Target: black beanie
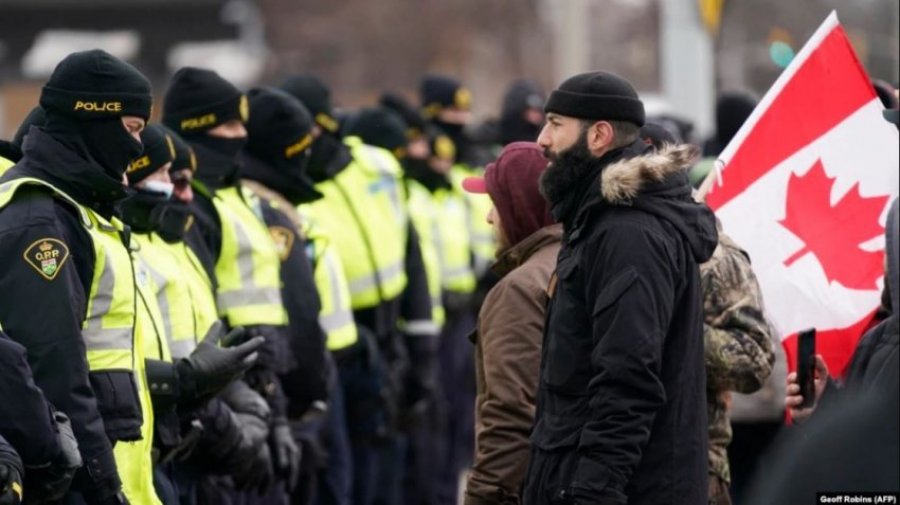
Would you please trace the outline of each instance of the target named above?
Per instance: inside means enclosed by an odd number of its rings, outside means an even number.
[[[141,140],[144,147],[142,155],[130,163],[126,171],[129,184],[133,186],[158,170],[167,163],[172,162],[175,157],[175,151],[172,139],[161,125],[149,124],[141,131]]]
[[[339,122],[335,119],[330,96],[330,91],[324,83],[317,77],[311,74],[295,74],[287,77],[279,88],[296,98],[303,104],[312,116],[317,124],[332,134],[336,134],[340,128]]]
[[[720,149],[724,149],[747,120],[757,105],[757,99],[748,93],[740,92],[725,92],[717,99],[715,115],[716,117],[716,138],[720,145]]]
[[[350,119],[347,126],[346,134],[360,137],[364,143],[386,149],[399,156],[403,155],[407,144],[406,130],[404,122],[398,114],[384,107],[369,107],[361,110]]]
[[[288,93],[272,87],[262,87],[250,90],[248,94],[251,111],[250,119],[247,124],[248,140],[245,150],[257,158],[277,166],[283,161],[290,160],[304,153],[313,143],[312,133],[313,121],[305,106]]]
[[[439,75],[426,75],[420,83],[420,95],[423,115],[429,119],[437,116],[440,111],[446,108],[453,108],[467,110],[471,108],[471,95],[468,89],[464,88],[459,81],[451,77]]]
[[[157,125],[162,128],[172,141],[175,153],[170,173],[176,172],[188,168],[194,173],[197,169],[197,160],[192,147],[179,135],[169,128],[163,125]]]
[[[398,114],[403,120],[407,129],[406,134],[408,140],[412,140],[424,135],[426,130],[426,125],[424,120],[418,110],[413,106],[402,96],[396,93],[388,92],[384,92],[380,98],[379,103],[382,106]]]
[[[546,113],[555,113],[565,116],[589,120],[613,120],[629,122],[642,127],[645,121],[645,113],[643,103],[630,83],[617,75],[599,71],[575,75],[564,81],[551,94],[544,108]]]
[[[249,112],[246,98],[239,89],[213,71],[194,67],[183,67],[174,74],[164,99],[162,123],[181,135],[191,135],[201,133],[232,120],[247,121]]]
[[[40,104],[47,112],[60,114],[80,120],[102,119],[129,115],[148,119],[151,113],[152,101],[150,84],[146,77],[131,65],[99,49],[71,53],[57,65],[41,93]]]
[[[639,137],[644,143],[652,146],[660,150],[664,145],[669,144],[674,145],[678,143],[675,136],[663,125],[653,122],[649,122],[640,128],[639,133]]]

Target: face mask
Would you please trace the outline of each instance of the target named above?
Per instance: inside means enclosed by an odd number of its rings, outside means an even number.
[[[345,167],[352,159],[348,149],[341,141],[338,137],[330,134],[322,134],[313,143],[308,164],[308,172],[310,177],[316,182],[320,182],[331,179]]]
[[[119,206],[123,220],[137,233],[147,233],[157,230],[163,218],[169,198],[159,193],[140,190],[132,190],[130,195],[121,201]]]
[[[174,243],[183,241],[185,233],[192,218],[189,204],[179,201],[169,201],[166,206],[165,211],[159,220],[156,232],[164,240],[169,243]]]
[[[198,162],[197,178],[213,189],[232,185],[236,181],[237,173],[239,168],[240,152],[246,144],[246,138],[222,138],[205,135],[195,135],[188,139],[194,147],[194,151]]]
[[[405,175],[415,180],[427,188],[428,190],[433,192],[440,188],[444,188],[448,189],[452,187],[446,175],[439,173],[432,169],[427,158],[406,158],[401,161]]]
[[[81,136],[90,156],[102,167],[105,173],[114,179],[120,180],[125,172],[129,163],[141,155],[143,151],[143,144],[128,133],[119,117],[104,120],[85,122],[81,132]]]
[[[94,206],[95,210],[99,210],[96,205],[110,203],[121,199],[126,196],[125,187],[122,183],[122,177],[129,163],[143,152],[143,144],[128,134],[119,117],[89,121],[78,121],[61,115],[48,113],[45,124],[41,129],[75,153],[92,168],[76,179],[68,181],[67,189],[74,196],[86,205]]]
[[[166,199],[170,199],[174,191],[174,184],[169,182],[154,180],[145,181],[141,189],[143,191],[161,194],[165,196]]]
[[[235,159],[246,144],[248,138],[228,138],[216,137],[209,135],[199,135],[195,137],[191,137],[190,141],[204,146],[225,158],[231,159]]]
[[[437,127],[453,141],[456,151],[456,160],[462,159],[462,155],[466,150],[469,144],[469,140],[464,133],[464,124],[447,123],[436,119],[434,122]]]

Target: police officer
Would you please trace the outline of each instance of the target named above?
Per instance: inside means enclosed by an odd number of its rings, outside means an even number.
[[[152,481],[139,465],[118,467],[112,448],[113,443],[140,439],[142,422],[140,392],[143,364],[134,359],[134,281],[128,249],[128,232],[113,215],[114,203],[126,195],[121,179],[129,162],[143,151],[139,135],[151,110],[150,83],[136,69],[104,52],[95,50],[70,54],[56,67],[40,97],[47,121],[41,128],[31,128],[23,145],[24,158],[0,179],[0,254],[6,269],[0,281],[0,321],[10,337],[26,347],[35,381],[53,405],[71,418],[85,467],[78,472],[72,487],[91,503],[123,503],[122,482],[135,490]]]
[[[484,195],[473,195],[462,191],[461,183],[466,177],[479,174],[480,170],[473,166],[474,161],[472,145],[464,130],[471,116],[471,94],[456,78],[439,75],[426,75],[419,86],[423,115],[430,126],[449,138],[453,144],[454,160],[445,175],[452,185],[448,191],[439,190],[432,193],[440,209],[439,240],[441,256],[444,306],[447,314],[447,321],[442,332],[440,353],[442,383],[450,385],[445,389],[447,406],[458,414],[449,419],[444,443],[447,451],[446,466],[441,470],[442,478],[440,504],[456,503],[458,475],[471,460],[474,437],[474,400],[475,392],[473,355],[466,337],[474,328],[474,319],[477,311],[475,294],[478,280],[493,259],[495,247],[493,233],[485,219],[491,207],[490,200]],[[446,169],[446,164],[437,163],[434,167]]]
[[[286,408],[282,389],[277,374],[286,368],[287,344],[286,332],[288,319],[282,303],[280,287],[280,261],[270,235],[262,220],[257,198],[241,189],[238,183],[239,154],[246,142],[247,99],[239,90],[212,71],[185,66],[174,75],[164,101],[163,122],[182,136],[193,148],[198,160],[193,203],[196,233],[188,236],[188,243],[197,253],[211,259],[209,276],[215,279],[217,305],[221,316],[230,327],[245,326],[249,335],[265,335],[267,341],[257,366],[248,373],[245,381],[266,399],[269,408],[263,409],[235,384],[226,393],[226,399],[258,441],[260,463],[266,461],[269,477],[250,485],[263,490],[268,487],[271,475],[271,458],[268,444],[270,415],[283,416]],[[270,443],[280,446],[290,443],[285,437],[273,437]]]
[[[437,329],[432,320],[430,307],[420,313],[406,313],[402,330],[397,325],[404,313],[403,294],[410,284],[420,287],[419,300],[428,300],[427,282],[418,247],[418,240],[409,220],[400,182],[401,170],[392,154],[376,147],[365,145],[358,137],[348,137],[342,141],[333,118],[329,91],[321,81],[310,75],[293,75],[281,87],[298,98],[311,112],[316,123],[309,172],[325,198],[309,205],[309,211],[315,223],[322,226],[333,239],[347,273],[355,319],[359,325],[373,332],[387,367],[389,386],[388,416],[391,430],[396,427],[396,404],[401,401],[405,382],[409,376],[410,351],[432,356]],[[369,503],[376,493],[371,492],[377,482],[383,501],[398,504],[402,477],[399,442],[393,433],[380,456],[383,461],[375,467],[386,475],[379,475],[366,465],[372,454],[364,440],[372,434],[350,433],[356,439],[354,495],[358,503]],[[368,412],[361,415],[373,420],[379,414]],[[348,391],[348,406],[356,403]],[[351,413],[349,424],[355,430],[356,424]],[[414,385],[412,389],[425,390],[424,386]]]
[[[179,257],[190,251],[175,239],[171,245],[163,236],[171,237],[184,228],[188,214],[177,210],[179,206],[172,203],[175,187],[169,175],[176,153],[174,136],[161,125],[148,125],[141,133],[145,153],[130,164],[126,174],[133,193],[121,203],[123,220],[131,226],[140,264],[136,268],[145,270],[152,282],[152,293],[140,302],[154,306],[158,322],[153,329],[154,337],[146,340],[147,372],[155,418],[154,445],[158,455],[155,471],[158,494],[167,502],[178,500],[178,493],[194,498],[191,489],[180,490],[175,487],[173,465],[164,465],[177,452],[189,451],[198,434],[190,421],[197,417],[197,410],[208,414],[200,417],[209,431],[218,428],[217,434],[220,457],[233,459],[235,464],[251,461],[255,453],[232,416],[227,416],[227,407],[211,408],[205,403],[254,364],[256,351],[263,343],[263,337],[257,337],[233,348],[224,349],[214,344],[219,337],[226,341],[239,341],[244,330],[237,328],[223,338],[208,280],[193,281],[199,276],[206,276],[196,261],[179,261]],[[192,426],[182,438],[181,426]],[[216,417],[209,418],[208,412],[218,413]]]
[[[428,310],[424,300],[432,299],[432,317],[437,325],[442,324],[444,315],[441,300],[441,272],[434,237],[437,224],[437,210],[427,189],[410,176],[421,170],[432,171],[428,167],[430,149],[424,136],[405,124],[399,115],[383,107],[371,107],[360,111],[347,122],[347,134],[358,136],[367,144],[384,148],[396,156],[404,171],[403,181],[410,215],[419,239],[418,243],[427,279],[427,297],[421,293],[412,296],[413,290],[408,288],[404,295],[404,306],[413,305],[412,309],[418,311]],[[440,459],[437,445],[443,405],[438,402],[439,396],[436,374],[436,364],[431,353],[416,352],[415,341],[410,342],[411,355],[411,375],[417,378],[408,385],[404,401],[404,429],[408,436],[408,445],[406,457],[405,499],[407,504],[431,504],[437,502],[435,474],[429,464]],[[424,386],[416,390],[416,385]]]
[[[312,141],[312,119],[303,105],[295,98],[276,88],[256,88],[248,93],[251,115],[247,124],[248,138],[241,174],[244,185],[260,198],[263,217],[280,252],[284,303],[289,315],[294,365],[283,381],[289,400],[288,413],[295,431],[303,443],[303,484],[294,494],[295,503],[308,503],[315,493],[326,503],[349,503],[350,458],[343,413],[343,404],[338,397],[338,412],[329,407],[327,419],[322,419],[326,401],[338,393],[336,372],[326,348],[339,350],[355,344],[357,336],[347,295],[344,307],[336,307],[332,296],[339,281],[337,270],[317,277],[309,255],[316,247],[316,242],[309,243],[303,231],[307,223],[301,216],[296,206],[321,198],[306,172]],[[323,306],[317,287],[317,280],[324,280],[322,294],[329,297],[328,312],[322,313]],[[326,446],[328,454],[321,454]]]

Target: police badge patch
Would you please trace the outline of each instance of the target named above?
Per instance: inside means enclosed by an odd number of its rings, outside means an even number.
[[[53,280],[56,276],[69,256],[69,249],[64,243],[57,239],[51,238],[43,238],[34,242],[27,248],[23,254],[25,261],[30,265],[47,280]]]
[[[289,229],[279,226],[270,226],[269,229],[272,239],[281,261],[285,261],[291,252],[294,240],[294,234]]]

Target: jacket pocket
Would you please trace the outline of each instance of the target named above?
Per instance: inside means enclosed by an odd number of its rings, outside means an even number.
[[[601,314],[604,310],[615,304],[637,279],[637,273],[633,267],[629,267],[615,276],[609,284],[602,289],[595,302],[591,316],[596,317]]]
[[[126,370],[106,370],[89,373],[90,382],[98,404],[98,408],[103,420],[106,433],[112,444],[118,441],[135,441],[141,439],[142,412],[136,384],[133,372]]]
[[[569,394],[578,393],[578,378],[581,360],[587,358],[582,353],[583,342],[588,340],[583,339],[584,328],[578,317],[584,318],[583,302],[580,298],[580,291],[577,260],[571,257],[561,258],[557,268],[558,279],[554,298],[551,303],[547,321],[548,329],[545,344],[545,368],[543,376],[543,383],[550,390]]]

